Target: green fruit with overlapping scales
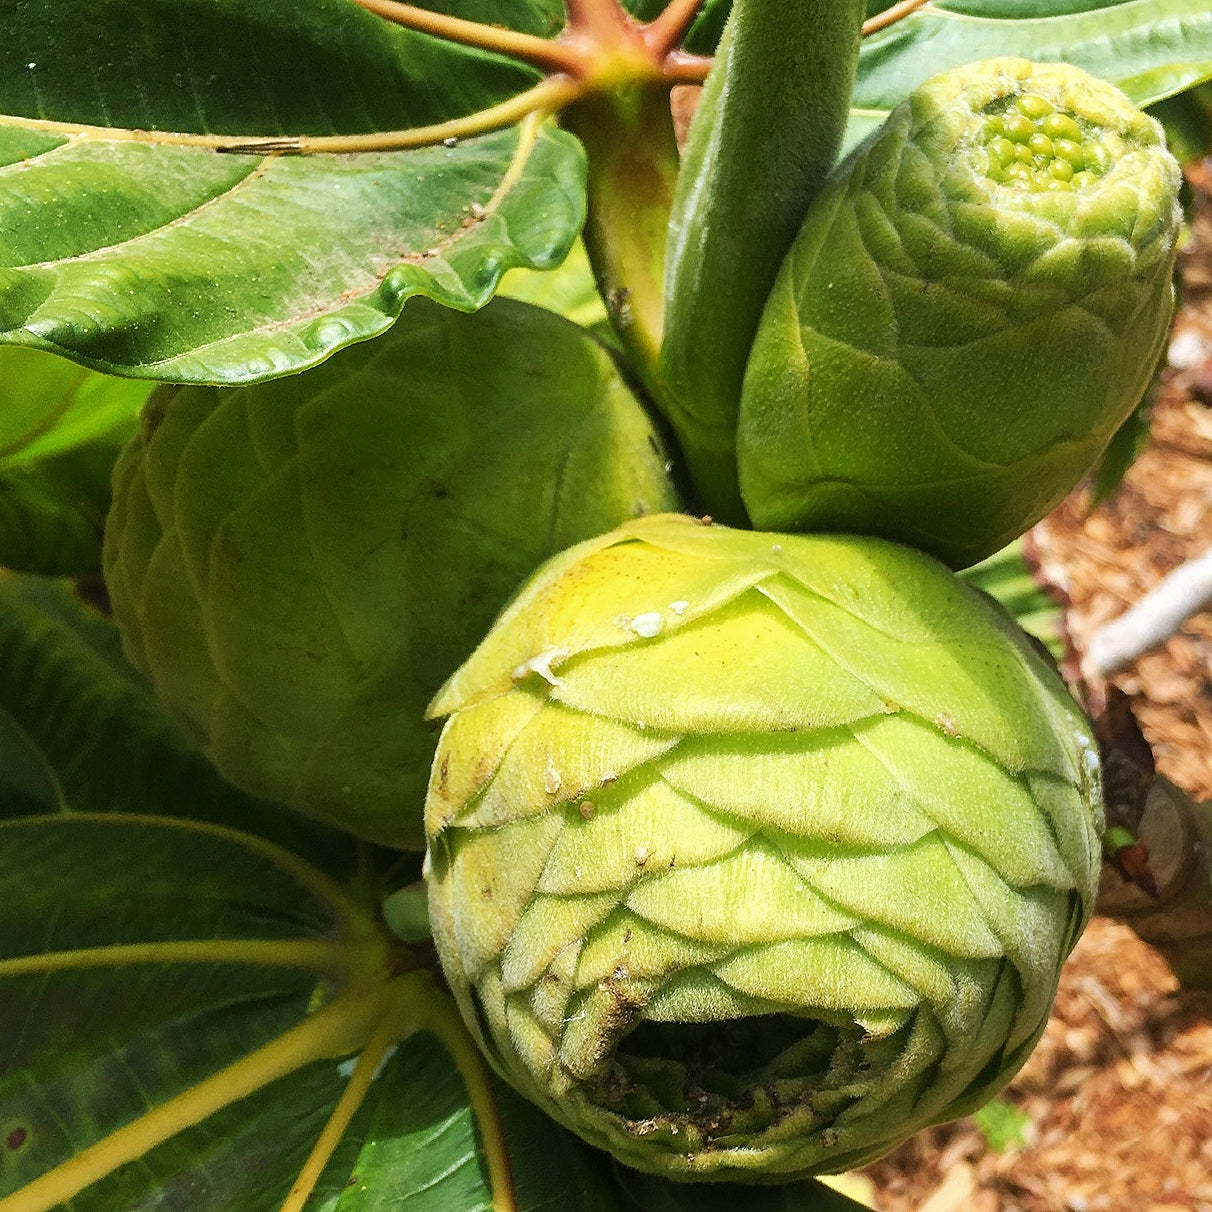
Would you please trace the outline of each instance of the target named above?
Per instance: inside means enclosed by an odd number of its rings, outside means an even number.
[[[918,546],[958,568],[976,562],[1022,534],[1083,477],[1145,394],[1166,341],[1172,310],[1181,174],[1157,122],[1134,107],[1120,91],[1072,66],[1002,58],[951,70],[924,84],[895,109],[883,127],[842,164],[814,202],[767,303],[747,368],[737,438],[741,491],[753,525],[777,529],[876,533]]]
[[[127,653],[166,704],[190,727],[220,771],[240,787],[389,846],[422,847],[422,806],[436,732],[423,718],[428,699],[475,645],[517,585],[550,554],[644,512],[678,507],[660,440],[606,352],[577,327],[537,308],[502,300],[469,317],[414,299],[389,335],[343,352],[306,374],[238,389],[162,388],[119,462],[105,544],[105,575]]]
[[[500,1074],[556,1118],[631,1166],[680,1179],[774,1182],[861,1165],[926,1125],[975,1110],[1021,1066],[1046,1022],[1061,965],[1091,912],[1097,883],[1102,816],[1098,761],[1089,726],[1049,662],[999,607],[924,554],[879,539],[749,533],[667,515],[638,520],[553,558],[530,580],[431,707],[448,718],[436,755],[426,808],[431,920],[443,967],[466,1020]]]

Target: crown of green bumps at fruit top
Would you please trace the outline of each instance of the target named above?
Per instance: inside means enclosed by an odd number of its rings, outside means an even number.
[[[431,917],[441,960],[464,1016],[498,1072],[549,1113],[631,1166],[684,1179],[772,1181],[848,1168],[889,1149],[916,1129],[978,1107],[1018,1069],[1045,1023],[1061,964],[1088,916],[1096,889],[1101,813],[1097,755],[1086,722],[1051,667],[1000,608],[924,554],[878,539],[736,531],[671,515],[640,519],[550,560],[523,589],[430,708],[449,717],[435,758],[426,809]]]
[[[140,434],[120,457],[104,549],[106,578],[127,654],[149,676],[160,698],[193,730],[222,774],[239,786],[386,845],[421,848],[423,795],[437,731],[423,720],[428,699],[473,648],[516,586],[549,554],[643,512],[677,507],[659,440],[607,355],[571,323],[504,299],[469,317],[414,299],[389,335],[345,351],[307,374],[240,389],[180,387],[153,396]]]
[[[743,499],[755,526],[797,530],[830,529],[880,534],[919,546],[957,567],[978,561],[1025,531],[1079,481],[1142,398],[1163,348],[1173,305],[1172,277],[1179,224],[1179,167],[1164,145],[1161,127],[1111,86],[1071,66],[1000,58],[949,71],[924,84],[894,111],[883,128],[841,165],[812,207],[770,296],[748,366],[738,428],[738,459]]]

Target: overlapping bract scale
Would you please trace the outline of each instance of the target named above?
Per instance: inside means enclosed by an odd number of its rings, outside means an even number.
[[[881,540],[737,532],[672,515],[637,520],[558,556],[538,572],[435,701],[434,711],[451,712],[434,766],[428,809],[431,910],[439,952],[463,1012],[503,1075],[560,1120],[636,1167],[691,1178],[767,1180],[845,1168],[877,1154],[920,1127],[974,1107],[1013,1074],[1044,1024],[1060,966],[1092,906],[1102,802],[1087,724],[1048,664],[999,609],[926,556]]]

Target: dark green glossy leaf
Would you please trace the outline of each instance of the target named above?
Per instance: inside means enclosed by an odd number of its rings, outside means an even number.
[[[508,1148],[511,1195],[520,1212],[623,1212],[607,1161],[499,1084],[472,1109],[462,1073],[441,1041],[461,1035],[453,1003],[420,973],[393,979],[384,939],[357,903],[291,854],[230,829],[145,818],[66,814],[0,822],[0,1182],[0,1205],[5,1211],[57,1207],[42,1178],[57,1167],[74,1212],[141,1212],[178,1206],[192,1212],[272,1212],[281,1206],[356,1068],[353,1056],[377,1024],[406,1034],[412,1012],[452,1016],[434,1035],[422,1029],[388,1050],[306,1206],[326,1212],[490,1212],[494,1193],[483,1133]],[[409,983],[422,991],[420,999],[376,1004],[377,991]]]
[[[330,937],[345,911],[305,867],[227,831],[140,819],[63,816],[0,822],[0,1104],[7,1147],[0,1162],[0,1198],[277,1036],[304,1018],[322,973],[282,962],[249,963],[156,958],[156,944],[193,942],[203,949],[225,946],[230,954],[271,940],[289,949]],[[152,1152],[90,1192],[74,1208],[136,1208],[148,1187],[205,1195],[217,1174],[205,1173],[214,1142],[208,1141],[185,1173]],[[324,1102],[279,1102],[272,1127],[246,1143],[226,1184],[276,1165],[285,1176],[293,1174],[292,1152],[309,1143]],[[145,946],[145,962],[105,961],[114,947]],[[191,1197],[191,1210],[244,1206]],[[32,972],[22,967],[22,957],[46,956]],[[338,1077],[335,1059],[331,1065],[330,1098]]]
[[[565,23],[565,9],[562,0],[426,0],[424,8],[486,23],[504,25],[516,30],[548,37],[557,35]],[[685,48],[693,53],[710,54],[715,48],[732,5],[732,0],[702,0],[684,43]],[[623,7],[639,21],[650,21],[660,14],[668,4],[668,0],[623,0]]]
[[[7,712],[0,711],[0,819],[56,811],[62,806],[58,782],[35,743]]]
[[[281,157],[225,156],[207,150],[107,141],[66,142],[25,160],[13,137],[0,137],[0,265],[0,339],[54,351],[101,369],[159,379],[219,383],[261,380],[309,367],[344,345],[385,331],[409,296],[420,293],[463,311],[486,303],[504,271],[514,265],[552,267],[562,260],[584,217],[581,149],[569,135],[547,128],[528,141],[516,129],[449,146],[391,153]]]
[[[697,14],[689,27],[683,43],[683,48],[692,53],[708,55],[715,51],[732,7],[732,0],[701,0]],[[639,20],[649,21],[655,18],[667,7],[669,0],[624,0],[624,7]]]
[[[515,30],[540,36],[555,37],[565,25],[566,17],[563,0],[427,0],[421,7],[484,23],[502,25]],[[629,5],[633,12],[635,6]]]
[[[470,1108],[463,1079],[448,1053],[433,1035],[422,1032],[403,1041],[372,1087],[321,1180],[314,1198],[317,1212],[492,1212],[492,1194],[482,1140]],[[624,1206],[612,1180],[608,1161],[551,1121],[500,1083],[493,1081],[493,1098],[508,1142],[515,1200],[520,1212],[620,1212]]]
[[[954,65],[1002,55],[1015,55],[1038,61],[1065,61],[1119,85],[1137,105],[1148,105],[1212,77],[1212,8],[1203,0],[939,0],[864,40],[846,144],[850,148],[879,125],[890,109],[922,81]]]
[[[32,465],[0,471],[0,564],[12,570],[58,576],[95,574],[100,572],[103,525],[110,501],[110,474],[121,442],[101,440]]]
[[[468,113],[522,90],[536,79],[530,68],[395,26],[344,0],[108,0],[82,5],[56,0],[0,0],[0,112],[13,117],[128,129],[248,135],[349,134],[424,125]]]

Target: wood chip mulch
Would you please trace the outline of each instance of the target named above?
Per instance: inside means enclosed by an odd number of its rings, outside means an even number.
[[[1181,990],[1163,960],[1126,926],[1097,917],[1067,964],[1054,1010],[1039,1047],[1002,1098],[1030,1117],[1021,1142],[1000,1152],[990,1147],[971,1119],[931,1129],[862,1172],[863,1197],[881,1212],[1212,1212],[1212,993]],[[1182,263],[1185,291],[1167,370],[1153,410],[1150,443],[1113,498],[1091,511],[1085,490],[1075,494],[1033,532],[1042,572],[1067,597],[1067,627],[1077,652],[1099,626],[1123,612],[1164,575],[1212,544],[1212,212],[1207,165],[1193,180],[1205,192]],[[1116,678],[1154,752],[1157,769],[1197,799],[1212,800],[1212,615],[1211,609],[1187,621],[1179,634]]]

